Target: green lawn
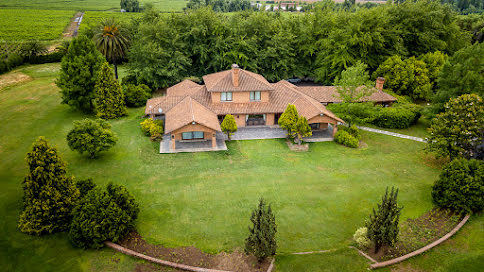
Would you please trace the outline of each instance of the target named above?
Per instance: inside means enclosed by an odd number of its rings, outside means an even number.
[[[34,0],[2,0],[0,3],[0,8],[11,8],[34,9],[66,10],[87,11],[120,11],[120,0],[105,0],[101,1],[97,0],[70,0],[56,1]],[[141,7],[145,4],[150,3],[154,5],[154,7],[161,11],[180,11],[186,6],[187,2],[186,0],[139,0]]]
[[[229,153],[202,153],[161,155],[157,153],[159,146],[141,135],[139,124],[143,108],[130,110],[128,117],[111,122],[120,140],[115,148],[95,160],[90,160],[68,149],[65,137],[72,125],[72,121],[87,117],[60,103],[60,98],[54,80],[59,68],[58,63],[24,67],[18,70],[32,77],[32,81],[17,84],[0,90],[0,180],[2,187],[0,194],[0,229],[4,235],[0,239],[0,262],[5,271],[133,271],[135,265],[140,262],[105,249],[98,251],[85,251],[72,248],[63,234],[40,237],[26,236],[17,230],[16,223],[21,207],[21,181],[26,172],[25,155],[34,140],[42,135],[55,144],[68,164],[69,172],[79,178],[93,177],[98,184],[114,182],[126,185],[140,203],[142,209],[136,228],[149,242],[172,247],[193,245],[207,252],[231,251],[242,247],[247,231],[251,209],[255,207],[261,195],[272,203],[278,225],[277,271],[366,271],[366,260],[347,247],[356,228],[361,226],[387,186],[397,185],[400,190],[399,199],[404,208],[401,220],[418,216],[432,208],[430,189],[439,172],[438,166],[422,152],[423,144],[393,137],[363,132],[363,141],[369,145],[366,149],[349,149],[331,142],[311,144],[308,153],[290,152],[283,140],[237,141],[228,143]],[[483,216],[474,217],[463,231],[445,245],[432,252],[406,263],[417,268],[432,269],[431,262],[436,262],[445,270],[467,260],[482,260],[484,240]],[[293,256],[286,253],[337,248],[334,252],[307,256]],[[444,257],[451,260],[440,261]]]
[[[0,41],[14,41],[34,39],[37,40],[52,40],[61,38],[63,32],[76,12],[69,10],[57,10],[7,9],[0,9]]]

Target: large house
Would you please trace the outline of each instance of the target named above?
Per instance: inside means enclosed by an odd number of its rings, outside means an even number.
[[[337,124],[345,122],[327,109],[323,104],[338,102],[339,100],[326,93],[330,90],[333,95],[336,91],[328,87],[298,87],[284,80],[274,83],[270,83],[261,75],[241,69],[236,65],[232,65],[232,69],[203,76],[204,85],[200,85],[189,80],[185,80],[167,89],[166,96],[149,99],[146,105],[145,114],[151,118],[165,120],[165,139],[169,137],[172,151],[178,148],[177,143],[211,141],[212,148],[217,145],[217,132],[221,132],[220,124],[227,114],[233,115],[239,128],[253,126],[277,126],[279,118],[289,104],[295,104],[299,114],[306,118],[313,131],[326,130],[331,126],[333,136],[337,129]],[[395,99],[380,90],[376,90],[385,101]],[[383,102],[376,99],[374,102]],[[328,97],[328,102],[323,98]]]

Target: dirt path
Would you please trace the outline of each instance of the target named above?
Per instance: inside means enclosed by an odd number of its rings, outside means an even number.
[[[70,23],[68,27],[65,30],[63,34],[63,37],[66,38],[76,37],[78,33],[78,30],[84,14],[84,12],[77,12],[73,18],[72,18]]]

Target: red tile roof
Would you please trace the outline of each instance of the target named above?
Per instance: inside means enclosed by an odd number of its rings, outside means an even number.
[[[189,96],[188,96],[179,103],[173,107],[166,113],[165,128],[165,133],[169,133],[190,124],[194,122],[217,131],[221,131],[220,125],[216,114],[208,109],[204,106]]]
[[[337,86],[304,86],[302,87],[297,87],[300,91],[315,99],[321,103],[341,103],[342,101],[337,91]],[[382,91],[375,88],[373,93],[369,96],[361,98],[359,102],[369,102],[367,101],[376,102],[393,102],[397,100],[396,98]]]
[[[244,91],[271,91],[273,90],[271,85],[265,78],[260,75],[239,68],[235,68],[239,70],[239,75],[238,77],[239,83],[238,87],[234,86],[232,77],[234,69],[224,71],[203,76],[204,81],[208,91],[211,92],[225,92],[229,91],[233,92]]]

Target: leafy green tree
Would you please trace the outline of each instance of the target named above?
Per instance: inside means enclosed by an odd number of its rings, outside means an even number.
[[[407,95],[414,99],[422,99],[427,100],[431,99],[432,93],[432,85],[429,77],[430,73],[425,62],[417,59],[413,57],[403,60],[398,56],[394,56],[389,58],[383,63],[378,68],[373,75],[374,77],[381,76],[385,78],[385,83],[387,87],[396,93],[402,95]]]
[[[127,84],[122,86],[123,91],[125,99],[125,102],[128,107],[140,107],[145,105],[147,100],[152,97],[151,96],[151,89],[147,86],[143,84],[137,85],[131,84]]]
[[[367,65],[360,62],[357,62],[355,65],[350,67],[341,73],[341,77],[336,79],[335,83],[338,87],[336,88],[337,92],[344,103],[351,103],[358,102],[364,97],[371,95],[375,91],[371,86],[371,82],[369,79],[369,75],[367,71],[366,72]],[[348,123],[351,127],[351,118]],[[351,108],[347,107],[348,111]]]
[[[89,119],[85,119],[80,121],[74,121],[74,127],[67,135],[67,141],[71,150],[77,150],[80,154],[87,153],[91,159],[97,157],[100,152],[108,150],[116,144],[117,138],[111,130],[111,125],[107,122],[101,119],[93,120]]]
[[[295,131],[298,141],[297,141],[299,145],[302,143],[302,138],[304,137],[308,137],[312,136],[312,132],[311,128],[308,123],[307,119],[303,116],[299,116],[299,117],[296,124]]]
[[[464,94],[477,94],[482,97],[484,96],[484,58],[482,57],[484,54],[484,43],[476,43],[457,52],[453,55],[443,67],[438,80],[438,90],[434,99],[434,111],[437,113],[444,110],[444,104],[448,102],[450,98],[454,98]]]
[[[429,135],[426,150],[435,152],[437,157],[449,157],[451,160],[458,157],[471,158],[478,152],[478,147],[484,143],[484,103],[482,98],[475,94],[465,94],[455,99],[451,99],[445,106],[445,110],[434,118],[429,129]]]
[[[75,185],[72,177],[67,176],[66,167],[66,162],[60,157],[56,148],[51,146],[44,137],[39,137],[37,141],[34,143],[31,151],[27,153],[27,161],[29,168],[29,174],[23,179],[24,203],[24,208],[19,219],[19,229],[25,233],[38,235],[66,230],[70,224],[71,218],[71,213],[79,198],[79,191]]]
[[[234,118],[231,114],[227,114],[221,124],[221,128],[223,132],[227,134],[228,139],[230,142],[231,136],[232,134],[237,131],[237,126],[236,122]]]
[[[439,51],[434,51],[436,52],[430,52],[419,57],[419,60],[423,61],[426,65],[426,69],[427,68],[429,72],[429,73],[428,77],[433,85],[436,81],[448,57],[446,54]]]
[[[103,19],[95,30],[95,33],[93,39],[95,43],[98,50],[104,55],[106,59],[114,64],[115,79],[118,79],[118,75],[117,62],[122,58],[126,57],[129,46],[129,39],[127,34],[125,30],[113,17],[109,19]]]
[[[295,134],[297,130],[296,125],[297,127],[297,122],[299,118],[299,115],[296,108],[294,104],[288,104],[288,105],[285,110],[281,115],[278,121],[279,126],[287,131],[289,137],[294,137]]]
[[[374,252],[377,253],[383,245],[393,246],[398,239],[399,227],[398,228],[400,214],[403,207],[399,207],[397,202],[398,190],[393,188],[388,196],[388,187],[387,187],[381,203],[377,205],[377,210],[373,209],[373,213],[371,215],[366,227],[368,228],[368,238],[372,241],[375,246]]]
[[[89,179],[80,180],[76,181],[76,186],[79,190],[80,194],[80,198],[84,197],[90,191],[96,187],[96,185],[93,181],[92,178],[87,178]]]
[[[478,212],[484,209],[484,161],[472,159],[471,160],[461,159],[455,159],[444,167],[439,178],[432,187],[432,196],[434,203],[440,207],[453,209],[470,213],[471,212]]]
[[[124,95],[122,91],[120,83],[114,78],[112,70],[107,62],[101,67],[98,77],[95,88],[96,93],[95,102],[96,113],[97,117],[105,119],[112,119],[126,115],[127,115],[127,110],[124,99]]]
[[[105,191],[98,188],[91,189],[80,201],[73,212],[73,218],[69,232],[69,238],[74,246],[84,248],[99,248],[103,246],[104,241],[109,241],[116,242],[124,238],[128,233],[134,229],[136,220],[139,212],[139,206],[131,193],[129,193],[125,187],[120,185],[114,185],[109,183]]]
[[[254,256],[258,258],[259,262],[263,261],[267,257],[275,255],[277,247],[277,244],[275,236],[277,231],[277,227],[274,214],[272,212],[271,205],[267,206],[263,198],[260,198],[258,207],[252,212],[251,218],[252,226],[249,227],[249,235],[245,242],[245,250],[246,254],[254,254]]]
[[[60,75],[56,82],[57,86],[61,89],[62,102],[85,112],[91,112],[94,110],[95,86],[99,71],[105,60],[101,53],[96,49],[95,45],[91,40],[84,36],[80,36],[77,38],[73,39],[69,47],[67,54],[62,58]]]
[[[128,12],[138,12],[140,11],[139,2],[138,0],[121,0],[120,4],[121,8]]]

